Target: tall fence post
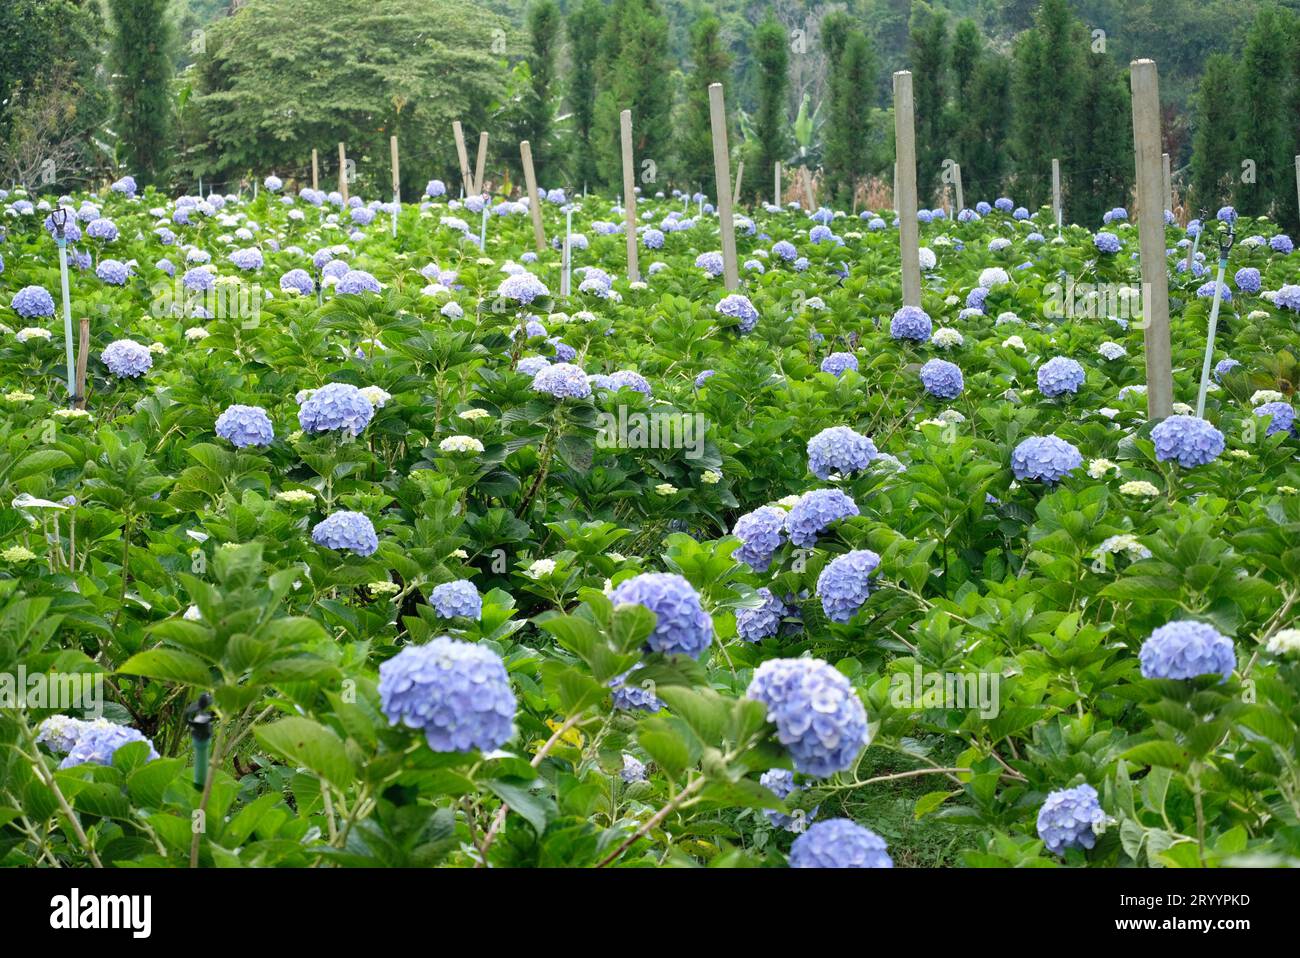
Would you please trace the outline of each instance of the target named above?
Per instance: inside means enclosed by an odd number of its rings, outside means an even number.
[[[481,131],[477,155],[474,182],[474,190],[479,193],[483,193],[486,157],[489,136],[487,131]]]
[[[1149,59],[1139,59],[1131,62],[1131,85],[1139,235],[1145,321],[1144,334],[1148,418],[1161,421],[1172,413],[1172,381],[1165,229],[1161,197],[1163,185],[1157,63]]]
[[[394,211],[392,217],[392,233],[396,238],[398,227],[398,219],[400,211],[400,175],[398,141],[397,135],[391,135],[390,140],[392,183]]]
[[[956,198],[956,213],[965,208],[961,165],[958,163],[954,163],[954,183]]]
[[[311,161],[312,177],[312,187],[313,191],[318,191],[319,187],[318,182],[319,167],[318,162],[318,153],[317,149],[313,148]]]
[[[628,280],[634,282],[639,281],[638,255],[636,225],[636,201],[632,146],[632,118],[630,110],[622,110],[620,116],[620,129],[623,171],[624,203],[626,226],[627,269]]]
[[[721,83],[713,83],[708,88],[715,169],[717,200],[724,270],[724,283],[727,290],[735,290],[738,286],[738,272],[730,177],[730,160],[726,124],[724,93]]]
[[[903,305],[917,307],[921,306],[918,211],[912,74],[908,71],[899,71],[893,74],[894,84],[897,194],[895,202],[899,223]]]
[[[740,160],[738,163],[735,182],[733,187],[732,202],[733,208],[739,205],[741,185],[744,171],[744,161]]]
[[[526,140],[520,142],[521,157],[530,204],[530,213],[533,225],[535,244],[538,253],[544,252],[545,246],[545,238],[542,219],[542,214],[535,175],[530,142]]]
[[[452,125],[463,184],[464,196],[467,197],[474,192],[472,180],[468,161],[468,157],[462,124],[459,120],[455,120]]]
[[[783,194],[782,171],[782,165],[780,161],[776,161],[774,171],[774,194],[773,205],[779,207],[783,207],[782,198]],[[1300,157],[1297,157],[1298,170],[1300,170]]]
[[[344,205],[347,205],[349,197],[347,174],[347,162],[345,144],[341,141],[338,145],[339,165],[338,175],[339,185],[339,192],[342,198]]]

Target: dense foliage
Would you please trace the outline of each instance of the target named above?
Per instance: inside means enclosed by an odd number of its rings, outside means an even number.
[[[1136,232],[1119,209],[1096,234],[998,199],[951,219],[922,210],[923,308],[899,308],[898,237],[891,216],[767,207],[738,220],[743,287],[723,290],[716,216],[685,197],[641,197],[643,282],[625,282],[620,213],[602,196],[544,201],[548,248],[536,254],[525,206],[492,199],[481,249],[478,214],[430,183],[426,202],[403,206],[395,238],[385,205],[311,193],[286,196],[269,176],[257,198],[136,196],[128,180],[101,194],[69,197],[74,314],[92,319],[86,409],[67,408],[57,252],[44,222],[50,202],[5,195],[0,293],[0,676],[103,675],[102,719],[45,701],[0,711],[0,861],[6,864],[393,865],[1197,865],[1293,863],[1300,859],[1300,629],[1300,471],[1294,415],[1300,302],[1292,243],[1267,220],[1239,217],[1204,421],[1193,416],[1209,304],[1202,247],[1185,270],[1187,234],[1169,227],[1176,415],[1158,424],[1145,417],[1142,324],[1117,289],[1137,281]],[[577,231],[573,299],[557,298],[565,209]],[[190,718],[213,713],[207,763],[197,768]]]

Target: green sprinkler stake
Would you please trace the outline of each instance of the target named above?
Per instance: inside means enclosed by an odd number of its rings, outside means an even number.
[[[196,702],[186,708],[186,717],[190,729],[195,758],[193,784],[195,790],[200,791],[205,787],[213,720],[214,716],[209,709],[212,700],[208,693],[203,693]]]

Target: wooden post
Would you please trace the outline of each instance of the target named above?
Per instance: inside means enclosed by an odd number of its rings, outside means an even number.
[[[562,253],[561,288],[561,296],[567,300],[571,294],[571,267],[572,251],[571,246],[572,224],[572,209],[570,205],[566,210],[566,222],[564,243]]]
[[[740,192],[744,169],[744,160],[738,162],[736,177],[733,190],[732,203],[733,208],[739,205]]]
[[[318,161],[318,153],[317,149],[313,148],[312,153],[311,167],[312,171],[312,188],[314,192],[319,190],[318,181],[319,168]]]
[[[1172,190],[1171,163],[1169,153],[1162,153],[1164,205],[1162,211],[1167,210],[1172,211],[1173,207]]]
[[[76,385],[75,406],[79,409],[84,409],[86,404],[86,389],[87,363],[89,351],[89,318],[81,318],[79,329],[79,344],[76,365],[75,381]]]
[[[812,176],[806,165],[802,165],[801,170],[804,184],[807,207],[810,213],[816,212],[817,208],[813,191]]]
[[[466,198],[474,192],[473,183],[471,176],[462,124],[457,119],[453,124],[453,129],[462,179],[464,195]]]
[[[488,139],[488,135],[487,131],[481,131],[476,162],[476,169],[474,181],[474,190],[481,194],[484,187],[484,178]]]
[[[774,197],[773,204],[778,207],[783,207],[782,196],[783,198],[782,167],[781,161],[775,162],[774,189]],[[1300,157],[1297,157],[1298,167],[1300,169]]]
[[[1060,185],[1060,164],[1058,158],[1053,158],[1052,163],[1053,214],[1059,232],[1062,225],[1062,213]]]
[[[348,204],[349,196],[347,178],[347,165],[345,144],[341,141],[338,145],[339,163],[338,177],[339,181],[339,189],[344,205]]]
[[[622,110],[620,116],[621,145],[622,153],[624,199],[626,227],[627,261],[627,273],[629,281],[639,281],[638,255],[636,227],[636,202],[632,147],[632,119],[630,110]]]
[[[1161,138],[1157,64],[1149,58],[1131,62],[1131,83],[1141,270],[1143,284],[1144,332],[1148,418],[1161,421],[1172,413],[1172,382],[1165,232],[1162,204]]]
[[[894,85],[896,161],[899,195],[896,203],[899,223],[903,305],[920,307],[921,299],[915,141],[912,75],[909,71],[899,71],[893,74]]]
[[[717,201],[724,271],[724,283],[727,290],[735,290],[739,284],[736,246],[732,205],[733,195],[730,180],[730,159],[726,123],[724,92],[721,83],[713,83],[708,87],[715,169]]]
[[[964,207],[964,197],[961,168],[960,163],[954,163],[954,185],[956,197],[956,212],[960,212]]]
[[[525,140],[520,142],[521,156],[526,186],[530,201],[530,213],[533,225],[535,244],[538,253],[542,253],[545,248],[545,238],[542,219],[542,214],[536,181],[530,142]]]
[[[392,182],[394,211],[392,218],[392,228],[393,236],[397,237],[398,219],[400,211],[400,176],[398,140],[396,135],[391,135],[390,140]]]

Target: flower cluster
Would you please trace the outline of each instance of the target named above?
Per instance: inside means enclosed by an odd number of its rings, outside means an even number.
[[[110,343],[101,354],[101,359],[113,375],[119,379],[140,377],[153,366],[152,354],[148,348],[130,340],[121,339]]]
[[[238,448],[269,445],[274,440],[274,431],[270,418],[262,407],[235,404],[228,407],[217,419],[215,425],[216,434]]]
[[[374,408],[357,387],[342,383],[329,383],[314,391],[302,402],[298,414],[299,425],[306,433],[322,433],[336,431],[355,437],[365,429],[374,415]]]
[[[1040,808],[1037,820],[1037,832],[1050,852],[1062,856],[1067,849],[1090,849],[1094,847],[1098,829],[1103,826],[1106,816],[1099,803],[1096,790],[1090,785],[1086,784],[1050,793]]]
[[[467,580],[461,579],[435,586],[431,591],[429,602],[440,617],[449,619],[459,617],[478,620],[482,611],[482,600],[474,584]]]
[[[816,591],[821,600],[823,610],[830,621],[838,623],[848,623],[866,601],[870,593],[869,582],[870,576],[879,566],[881,559],[879,555],[869,550],[854,550],[837,557],[825,566],[818,577]]]
[[[835,426],[823,430],[809,440],[807,447],[809,471],[820,479],[827,480],[833,474],[847,475],[866,469],[877,455],[877,450],[872,440],[845,426]]]
[[[960,395],[964,387],[963,374],[956,364],[940,359],[930,359],[921,367],[920,376],[924,388],[931,396],[943,400],[951,400]]]
[[[1225,449],[1224,435],[1206,420],[1189,415],[1173,415],[1160,422],[1151,432],[1157,459],[1162,462],[1172,460],[1184,468],[1192,468],[1213,462]]]
[[[1208,624],[1187,620],[1171,622],[1154,630],[1141,647],[1139,657],[1142,675],[1147,678],[1172,679],[1190,679],[1205,675],[1221,675],[1225,680],[1230,677],[1236,666],[1236,657],[1232,641]]]
[[[311,533],[313,542],[336,551],[350,551],[359,557],[369,557],[378,549],[378,539],[372,523],[364,514],[350,511],[340,511],[332,514],[315,526]]]
[[[778,741],[787,748],[797,771],[822,778],[851,768],[869,739],[865,709],[847,678],[827,663],[816,659],[773,659],[763,662],[756,670],[745,696],[766,705],[768,721],[775,725]]]
[[[886,842],[873,831],[848,819],[836,818],[813,824],[793,842],[788,861],[791,868],[893,868],[893,862],[888,853]]]
[[[646,643],[647,650],[654,652],[679,653],[698,659],[708,650],[713,638],[713,621],[702,605],[699,594],[685,578],[675,573],[644,573],[621,582],[609,596],[616,607],[625,603],[642,605],[656,615],[656,624]]]
[[[1011,462],[1013,473],[1018,480],[1037,480],[1049,483],[1056,483],[1082,464],[1082,455],[1076,447],[1054,435],[1039,437],[1030,437],[1018,444],[1012,453]]]
[[[809,548],[815,546],[819,535],[834,523],[842,519],[860,514],[858,506],[849,496],[837,489],[820,489],[804,493],[792,507],[786,517],[786,530],[793,545]]]

